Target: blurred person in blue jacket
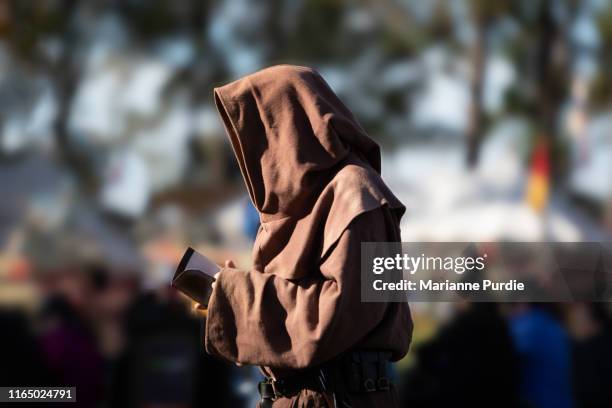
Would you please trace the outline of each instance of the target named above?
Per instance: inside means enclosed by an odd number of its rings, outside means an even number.
[[[571,385],[571,346],[568,333],[559,320],[553,304],[539,303],[515,305],[514,309],[509,321],[511,332],[516,350],[519,357],[521,378],[520,385],[520,392],[523,401],[534,408],[570,408],[574,406]]]

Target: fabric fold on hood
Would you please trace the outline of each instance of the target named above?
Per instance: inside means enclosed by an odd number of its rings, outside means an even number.
[[[254,267],[262,272],[279,274],[289,279],[301,278],[313,270],[352,220],[362,213],[386,205],[395,211],[399,220],[405,209],[380,178],[381,162],[379,146],[366,133],[352,114],[315,70],[305,67],[281,65],[262,70],[214,90],[215,103],[228,135],[251,199],[260,216],[262,225],[254,246]]]

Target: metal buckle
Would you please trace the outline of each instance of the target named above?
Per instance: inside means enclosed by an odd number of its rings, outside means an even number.
[[[366,392],[371,392],[376,391],[376,388],[374,380],[372,378],[368,378],[364,381],[363,385]]]
[[[389,390],[390,386],[390,380],[386,377],[380,377],[377,381],[377,389],[381,391],[385,390]]]
[[[274,401],[277,399],[273,384],[271,380],[267,379],[258,383],[258,389],[262,403],[266,400],[270,401]]]
[[[283,387],[284,381],[281,379],[271,379],[270,382],[271,385],[275,395],[274,400],[284,397],[283,393],[279,387]]]

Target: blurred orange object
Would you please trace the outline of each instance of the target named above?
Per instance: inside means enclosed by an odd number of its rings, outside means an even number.
[[[11,263],[8,272],[8,276],[9,280],[22,281],[28,279],[30,275],[31,269],[31,264],[27,259],[23,257],[19,257],[14,259]]]
[[[0,258],[0,277],[4,278],[8,281],[23,281],[29,278],[31,270],[31,264],[26,258],[19,255],[2,255]]]
[[[527,202],[536,212],[541,213],[547,205],[549,196],[550,172],[550,162],[548,142],[544,137],[540,137],[536,143],[532,156],[529,177],[527,182],[526,197]]]

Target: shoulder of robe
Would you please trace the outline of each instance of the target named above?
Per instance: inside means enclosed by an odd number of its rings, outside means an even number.
[[[368,167],[353,164],[349,164],[340,170],[323,190],[317,204],[321,204],[327,211],[325,219],[324,234],[321,257],[325,257],[330,248],[336,243],[346,229],[355,218],[362,214],[384,206],[397,211],[400,217],[403,213],[405,208],[374,170]],[[315,205],[314,212],[318,212]]]
[[[309,213],[300,219],[287,218],[266,222],[257,238],[254,251],[254,259],[258,259],[261,270],[289,279],[298,279],[304,277],[312,267],[312,262],[326,257],[331,249],[354,219],[360,215],[384,206],[396,211],[401,215],[405,207],[391,192],[376,172],[369,167],[352,164],[348,164],[339,171],[322,190]]]

